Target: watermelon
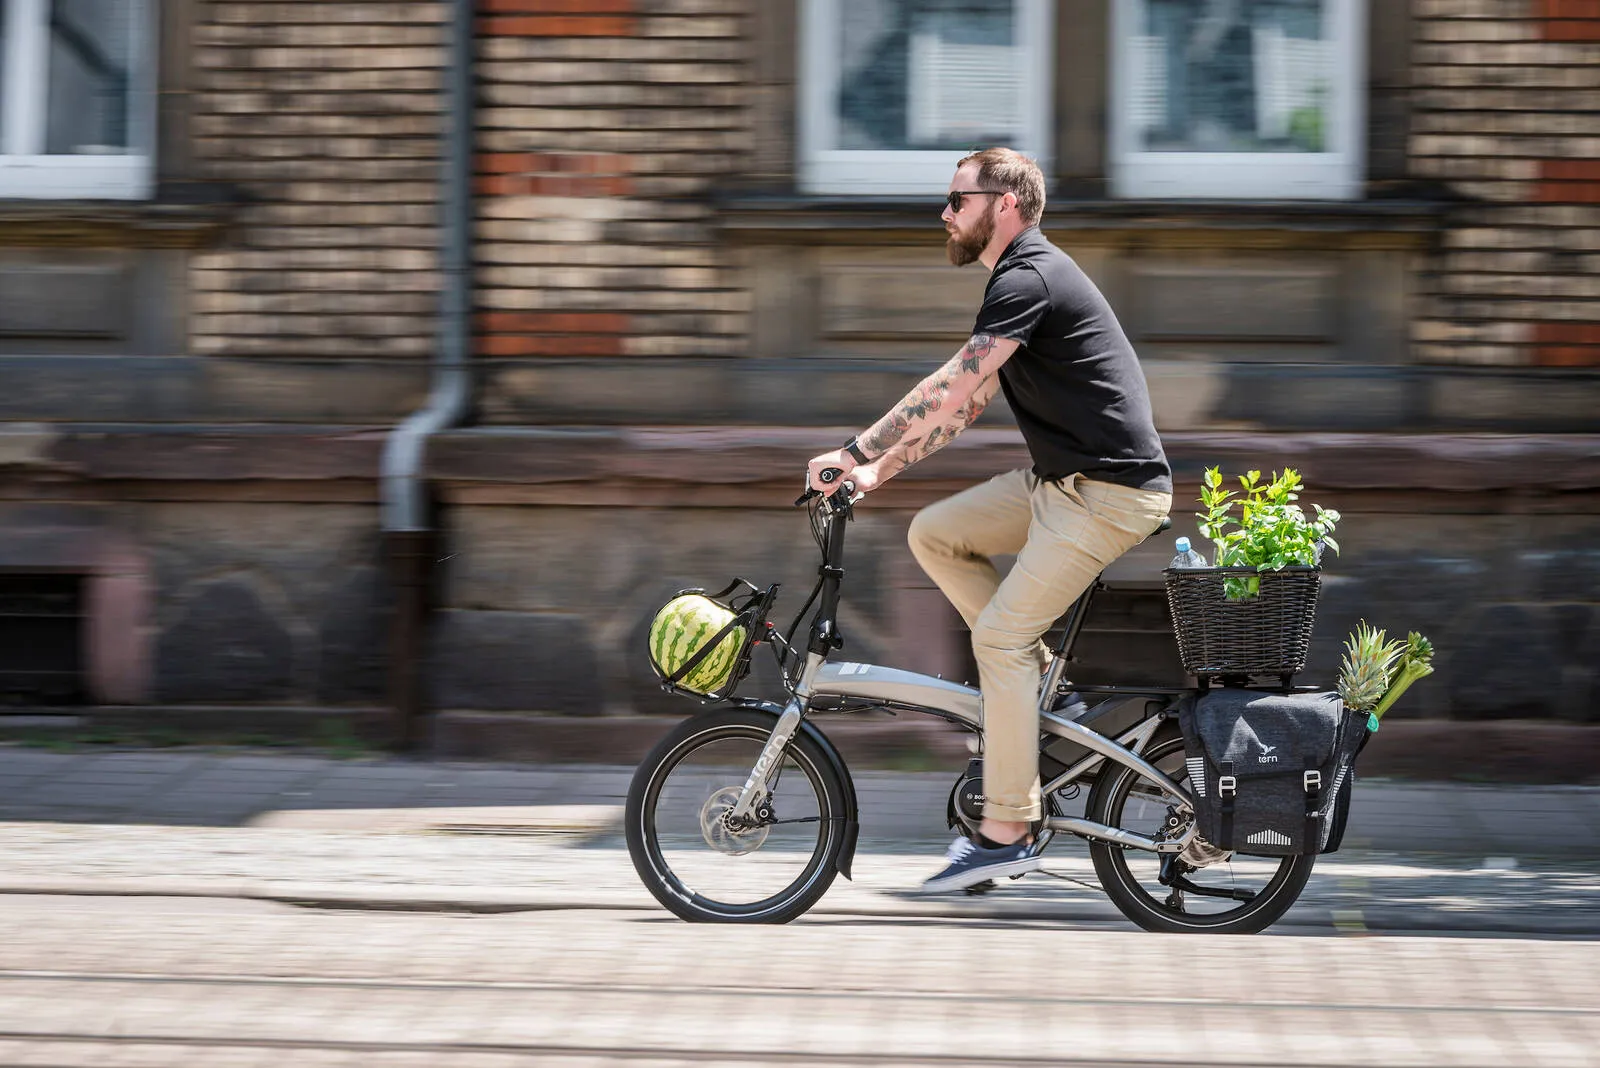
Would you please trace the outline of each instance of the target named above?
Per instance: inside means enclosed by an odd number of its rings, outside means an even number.
[[[656,614],[649,632],[650,655],[664,676],[670,676],[684,665],[711,638],[736,616],[732,611],[702,595],[685,593],[671,600]],[[691,671],[676,683],[680,687],[701,694],[712,693],[728,683],[747,636],[744,627],[736,627]]]

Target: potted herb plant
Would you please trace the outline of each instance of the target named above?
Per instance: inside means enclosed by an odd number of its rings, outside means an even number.
[[[1215,544],[1213,562],[1215,567],[1252,567],[1259,571],[1276,571],[1291,566],[1317,566],[1325,546],[1338,554],[1339,548],[1331,533],[1340,518],[1339,512],[1313,504],[1314,516],[1309,518],[1296,502],[1303,484],[1298,472],[1290,467],[1263,484],[1260,471],[1252,470],[1239,477],[1243,492],[1222,489],[1224,480],[1219,467],[1206,469],[1200,499],[1207,512],[1198,516],[1200,532]],[[1261,579],[1251,576],[1229,576],[1225,581],[1226,596],[1234,601],[1259,595]]]
[[[1201,501],[1206,511],[1198,515],[1200,533],[1214,544],[1213,568],[1168,568],[1165,573],[1168,604],[1184,669],[1202,679],[1236,679],[1277,675],[1285,686],[1304,666],[1308,654],[1321,578],[1320,558],[1324,548],[1339,549],[1332,535],[1340,514],[1316,505],[1309,517],[1297,502],[1303,485],[1299,473],[1290,468],[1264,482],[1260,471],[1250,471],[1239,478],[1240,489],[1225,489],[1221,469],[1212,466],[1204,474]]]

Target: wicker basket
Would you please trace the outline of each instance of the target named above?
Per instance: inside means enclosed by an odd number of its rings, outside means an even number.
[[[1287,679],[1305,668],[1322,574],[1319,567],[1293,566],[1277,571],[1258,572],[1250,567],[1164,570],[1168,602],[1184,669],[1198,677],[1274,675]],[[1259,593],[1231,601],[1228,597],[1230,578],[1235,591],[1251,578],[1259,581]]]

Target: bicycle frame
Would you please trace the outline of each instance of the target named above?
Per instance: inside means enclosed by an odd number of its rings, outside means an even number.
[[[853,509],[848,484],[818,505],[827,514],[822,563],[819,570],[820,603],[811,624],[805,662],[791,689],[791,695],[740,793],[733,815],[748,819],[767,792],[767,778],[807,714],[816,710],[891,710],[932,715],[982,733],[982,696],[976,688],[925,674],[872,664],[829,661],[828,656],[841,645],[836,618],[843,568],[844,527]],[[1108,759],[1141,773],[1175,804],[1193,810],[1195,800],[1184,787],[1172,782],[1141,755],[1175,697],[1190,692],[1184,689],[1116,687],[1063,687],[1060,679],[1095,592],[1101,587],[1098,581],[1089,587],[1072,607],[1052,665],[1042,681],[1039,702],[1041,732],[1070,740],[1091,752],[1043,786],[1045,796],[1090,776]],[[1050,707],[1059,693],[1099,694],[1161,701],[1164,707],[1112,739],[1087,726],[1110,710],[1100,706],[1076,720],[1061,717]],[[1069,833],[1157,853],[1180,853],[1195,833],[1192,823],[1183,837],[1164,840],[1076,817],[1050,816],[1043,821],[1046,831]]]

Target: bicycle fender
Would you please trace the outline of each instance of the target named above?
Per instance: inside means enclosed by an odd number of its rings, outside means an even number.
[[[843,786],[846,822],[843,843],[835,866],[837,872],[848,880],[852,879],[851,868],[859,834],[858,803],[853,781],[843,757],[828,737],[808,719],[802,719],[799,729],[819,747]],[[733,706],[749,710],[760,711],[772,716],[775,721],[783,713],[783,707],[771,701],[736,699],[729,702]]]

